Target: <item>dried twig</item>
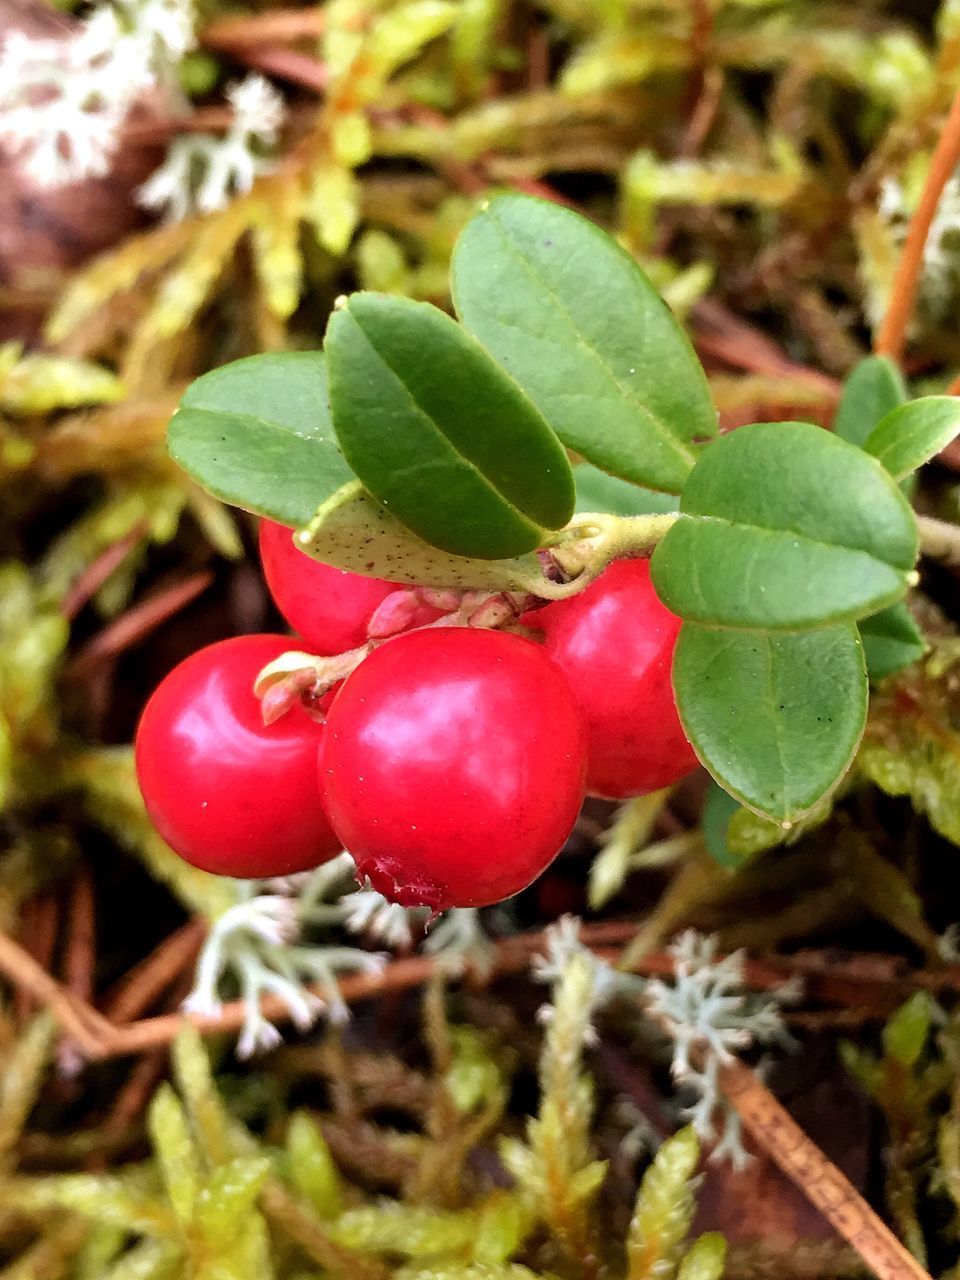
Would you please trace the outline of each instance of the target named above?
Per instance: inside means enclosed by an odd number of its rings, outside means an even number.
[[[64,978],[67,989],[80,1000],[88,1003],[93,999],[94,988],[96,949],[96,931],[94,885],[89,869],[85,864],[80,864],[72,884],[67,927],[67,942],[64,960]]]
[[[201,571],[154,594],[129,610],[94,636],[71,664],[69,674],[74,677],[87,673],[101,663],[117,657],[190,603],[208,587],[214,578],[210,571]]]
[[[735,1062],[721,1069],[721,1088],[753,1139],[819,1210],[842,1238],[850,1244],[880,1280],[931,1280],[930,1276],[871,1208],[842,1173],[808,1137],[749,1068]]]
[[[66,592],[61,603],[61,611],[71,621],[88,601],[127,557],[146,533],[148,527],[146,521],[140,521],[124,535],[98,555],[74,581]]]
[[[89,1057],[102,1058],[114,1034],[113,1026],[85,1002],[77,998],[47,973],[19,944],[0,932],[0,969],[16,986],[27,990],[53,1013],[62,1028]]]
[[[199,33],[200,43],[208,48],[233,50],[242,45],[260,46],[275,42],[279,43],[318,38],[324,32],[326,16],[322,8],[318,6],[296,9],[275,9],[266,13],[240,17],[222,18],[208,24]]]
[[[913,313],[920,282],[925,251],[930,229],[944,188],[960,162],[960,91],[954,99],[934,153],[917,208],[911,220],[903,250],[894,278],[892,292],[886,315],[875,337],[874,350],[897,361],[901,357],[910,320]]]
[[[206,922],[198,918],[187,923],[166,938],[147,958],[134,968],[104,1002],[104,1012],[114,1024],[123,1024],[141,1015],[192,963],[198,954],[206,932]]]

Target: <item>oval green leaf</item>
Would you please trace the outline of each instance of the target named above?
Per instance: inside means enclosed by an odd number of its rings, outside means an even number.
[[[951,442],[960,431],[960,398],[949,396],[929,396],[899,406],[886,415],[870,433],[863,445],[863,449],[878,460],[895,479],[903,479],[937,454]]]
[[[806,422],[747,425],[711,444],[702,455],[681,496],[681,518],[669,530],[651,559],[654,584],[665,604],[685,619],[707,625],[751,630],[802,630],[866,616],[903,596],[919,549],[914,514],[888,473],[870,455]]]
[[[324,357],[316,351],[254,355],[211,371],[193,382],[184,394],[167,430],[169,454],[206,490],[225,501],[292,527],[306,523],[326,498],[354,477],[337,444],[330,417]]]
[[[905,603],[901,601],[877,613],[861,620],[859,628],[865,652],[868,674],[871,681],[878,681],[898,671],[920,659],[927,650],[927,644],[913,616]]]
[[[369,494],[358,481],[353,481],[327,501],[297,536],[298,544],[310,557],[354,573],[382,578],[401,584],[444,588],[531,592],[547,598],[572,594],[544,577],[536,554],[499,560],[476,559],[452,555],[418,538]]]
[[[494,559],[530,552],[571,517],[574,504],[573,475],[565,450],[533,404],[456,321],[429,304],[372,293],[355,294],[331,316],[326,338],[333,422],[345,457],[368,491],[420,538],[452,554]]]
[[[892,361],[883,356],[869,356],[857,364],[845,380],[833,425],[834,434],[852,444],[862,447],[872,431],[888,413],[907,402],[908,394],[900,371]]]
[[[662,514],[677,511],[679,503],[674,495],[647,489],[608,474],[587,463],[574,466],[574,476],[576,488],[576,512],[581,514],[602,512],[626,516],[649,514]]]
[[[684,728],[701,761],[725,790],[752,810],[779,823],[792,825],[838,784],[852,760],[865,726],[868,690],[862,646],[855,626],[842,625],[797,635],[733,632],[687,624],[682,627],[675,655],[673,673],[677,702]]]
[[[505,194],[493,200],[469,222],[454,248],[451,289],[461,320],[524,389],[566,445],[603,470],[653,489],[678,493],[696,458],[695,440],[716,435],[717,417],[703,370],[679,324],[637,264],[611,237],[572,211],[536,198]]]

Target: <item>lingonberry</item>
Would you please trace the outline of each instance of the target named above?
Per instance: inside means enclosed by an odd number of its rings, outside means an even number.
[[[345,681],[329,712],[319,759],[321,786],[331,822],[359,869],[384,896],[406,905],[427,905],[438,911],[453,906],[482,906],[500,901],[526,887],[554,858],[572,829],[583,798],[586,740],[582,714],[567,680],[539,646],[516,636],[482,629],[443,628],[400,635],[373,652]]]
[[[616,561],[590,586],[573,598],[552,603],[523,617],[524,624],[544,631],[546,651],[568,677],[583,706],[589,739],[587,789],[591,794],[618,799],[644,794],[677,781],[695,767],[698,761],[681,727],[671,684],[672,657],[681,621],[660,602],[651,583],[648,560],[635,559]]]
[[[194,653],[167,675],[149,699],[138,726],[135,749],[138,778],[148,813],[162,837],[183,859],[207,871],[245,879],[280,876],[312,868],[343,849],[326,818],[316,784],[316,759],[324,728],[296,706],[271,726],[264,726],[253,684],[259,670],[290,647],[289,637],[265,634],[239,637],[215,643]]]
[[[396,583],[361,576],[312,559],[294,546],[292,531],[270,520],[260,520],[260,559],[270,592],[278,608],[292,628],[303,637],[311,651],[326,656],[355,648],[366,640],[368,624],[378,605],[397,590]]]

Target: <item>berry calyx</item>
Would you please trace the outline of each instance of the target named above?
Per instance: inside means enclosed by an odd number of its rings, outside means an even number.
[[[587,724],[589,741],[587,787],[589,793],[616,800],[641,795],[674,783],[696,767],[698,760],[682,729],[671,684],[672,657],[681,623],[658,599],[650,579],[649,561],[642,559],[617,560],[577,596],[549,604],[524,616],[524,625],[544,631],[545,650],[568,677],[582,704]]]
[[[316,758],[325,728],[296,706],[274,724],[265,726],[253,687],[258,671],[290,647],[287,636],[263,634],[239,637],[215,643],[194,653],[166,676],[149,699],[138,726],[135,747],[137,773],[146,808],[160,835],[183,859],[204,870],[243,879],[281,876],[313,868],[343,849],[327,819],[316,786]]]
[[[568,682],[539,646],[511,634],[484,630],[443,628],[400,635],[373,652],[345,681],[329,711],[319,762],[321,789],[332,824],[363,875],[386,897],[408,906],[425,905],[437,911],[453,906],[489,906],[520,891],[540,874],[559,851],[575,823],[583,797],[586,737],[581,711]]]

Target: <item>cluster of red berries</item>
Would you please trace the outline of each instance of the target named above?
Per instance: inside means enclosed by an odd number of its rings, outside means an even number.
[[[136,763],[145,804],[161,836],[187,861],[209,871],[239,877],[274,877],[313,868],[345,847],[375,888],[396,902],[434,908],[489,905],[530,885],[556,855],[574,826],[585,793],[620,799],[668,786],[697,764],[679,722],[671,686],[671,661],[680,622],[657,600],[646,560],[617,561],[580,595],[528,612],[521,620],[541,641],[476,626],[411,629],[375,647],[339,687],[322,723],[298,705],[267,726],[252,687],[260,670],[292,646],[289,636],[256,634],[223,641],[194,653],[166,677],[147,703],[136,735]],[[266,582],[283,616],[317,655],[333,655],[364,644],[373,613],[398,587],[311,561],[294,546],[290,531],[264,520],[259,541]],[[436,611],[410,617],[414,627],[436,617]]]

